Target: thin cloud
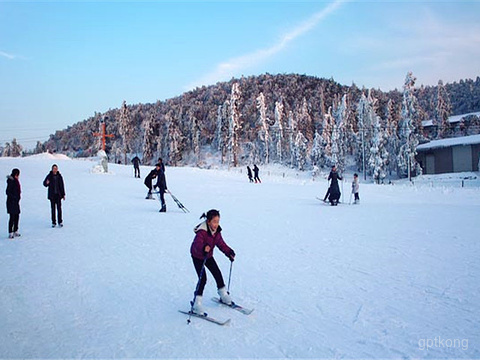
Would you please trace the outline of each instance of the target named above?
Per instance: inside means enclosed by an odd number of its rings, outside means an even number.
[[[4,57],[11,60],[15,59],[16,57],[15,55],[11,54],[1,51],[0,52],[0,56]]]
[[[202,78],[187,86],[187,90],[195,87],[214,83],[231,78],[234,74],[250,67],[252,67],[272,57],[288,46],[292,42],[302,35],[310,31],[329,15],[335,11],[346,0],[336,0],[322,10],[318,12],[291,31],[283,36],[279,41],[270,47],[231,59],[226,62],[218,64],[216,69],[202,77]]]

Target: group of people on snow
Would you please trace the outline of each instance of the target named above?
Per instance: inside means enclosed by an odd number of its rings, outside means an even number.
[[[21,185],[19,179],[20,175],[20,171],[18,168],[14,168],[9,176],[7,176],[7,185],[6,192],[7,198],[6,205],[9,216],[8,229],[9,239],[13,239],[22,235],[18,232],[20,213]],[[65,188],[63,178],[58,170],[58,166],[54,164],[43,182],[43,185],[48,188],[47,197],[50,201],[51,207],[51,215],[52,227],[56,227],[58,218],[58,224],[61,228],[63,225],[62,206],[61,200],[65,200]]]
[[[328,181],[331,181],[323,200],[325,202],[327,202],[327,197],[332,207],[333,206],[337,206],[339,202],[341,196],[341,192],[339,187],[338,180],[343,180],[343,177],[337,173],[336,165],[333,165],[330,173],[328,177]],[[359,193],[359,186],[358,175],[359,174],[355,173],[352,183],[352,193],[354,196],[354,204],[358,204],[360,202]]]
[[[252,173],[252,169],[249,167],[251,166],[247,166],[247,174],[250,182],[261,183],[261,181],[259,177],[259,169],[255,163],[253,169],[253,174]],[[254,176],[252,175],[254,174]]]

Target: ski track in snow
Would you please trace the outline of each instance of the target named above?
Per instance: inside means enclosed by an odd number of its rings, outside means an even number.
[[[142,167],[142,179],[134,179],[131,166],[110,165],[110,174],[91,174],[94,161],[39,156],[21,159],[0,158],[0,173],[7,175],[14,166],[21,169],[22,195],[20,225],[21,238],[11,241],[7,239],[5,210],[1,217],[5,229],[0,240],[0,358],[328,358],[480,358],[478,323],[480,308],[480,250],[479,235],[480,189],[438,188],[360,184],[361,205],[325,206],[314,197],[323,197],[327,186],[326,180],[315,181],[268,176],[261,170],[262,184],[249,184],[244,172],[166,167],[167,186],[192,213],[184,214],[167,194],[167,214],[160,214],[158,200],[145,200],[146,190],[142,180],[151,167]],[[211,208],[220,209],[224,240],[238,253],[232,271],[231,293],[236,303],[256,310],[248,316],[209,301],[217,293],[210,273],[203,299],[210,315],[220,319],[232,318],[231,324],[222,327],[193,318],[190,326],[177,310],[188,310],[197,280],[188,251],[201,213]],[[63,205],[65,227],[51,229],[49,205],[42,182],[53,163],[57,163],[65,181],[67,198]],[[468,349],[439,346],[421,350],[419,341],[436,338],[468,340]],[[217,249],[216,258],[227,282],[229,260]],[[344,184],[344,201],[348,201],[350,182]]]

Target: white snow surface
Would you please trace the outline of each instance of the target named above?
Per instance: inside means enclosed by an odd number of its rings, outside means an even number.
[[[226,358],[297,359],[342,358],[480,358],[480,270],[480,187],[418,186],[402,182],[391,185],[360,184],[361,205],[348,206],[351,174],[343,186],[345,203],[334,208],[315,199],[324,195],[328,185],[325,179],[313,181],[305,174],[281,176],[276,168],[269,177],[267,170],[261,169],[262,184],[249,184],[244,171],[208,170],[166,167],[167,186],[191,212],[184,214],[167,194],[167,213],[159,213],[159,201],[145,200],[146,190],[142,180],[151,167],[141,167],[142,179],[134,179],[132,167],[109,164],[110,174],[97,174],[90,172],[97,162],[39,156],[19,159],[0,158],[0,174],[8,175],[15,166],[21,170],[22,192],[20,226],[21,238],[7,240],[7,220],[5,209],[1,217],[4,228],[0,241],[0,358],[169,358],[209,359]],[[222,327],[196,318],[188,325],[186,316],[177,311],[188,310],[197,280],[189,250],[200,215],[211,208],[220,209],[224,239],[238,254],[233,264],[230,291],[235,302],[256,310],[248,316],[211,302],[217,289],[209,272],[203,300],[210,315],[220,319],[232,318],[230,324]],[[63,205],[65,227],[50,228],[50,208],[42,182],[55,161],[64,177],[67,195]],[[227,283],[231,262],[216,248],[215,255]]]

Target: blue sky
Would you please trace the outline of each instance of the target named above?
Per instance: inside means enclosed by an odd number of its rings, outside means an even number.
[[[435,85],[439,79],[448,82],[480,76],[480,1],[209,1],[142,1],[70,1],[0,1],[0,145],[16,137],[21,144],[30,149],[37,140],[46,141],[48,135],[100,112],[119,107],[124,99],[129,104],[154,102],[177,96],[198,86],[207,85],[237,77],[264,74],[295,73],[335,79],[342,84],[379,88],[383,90],[401,89],[407,71],[412,71],[417,78],[417,85]]]

